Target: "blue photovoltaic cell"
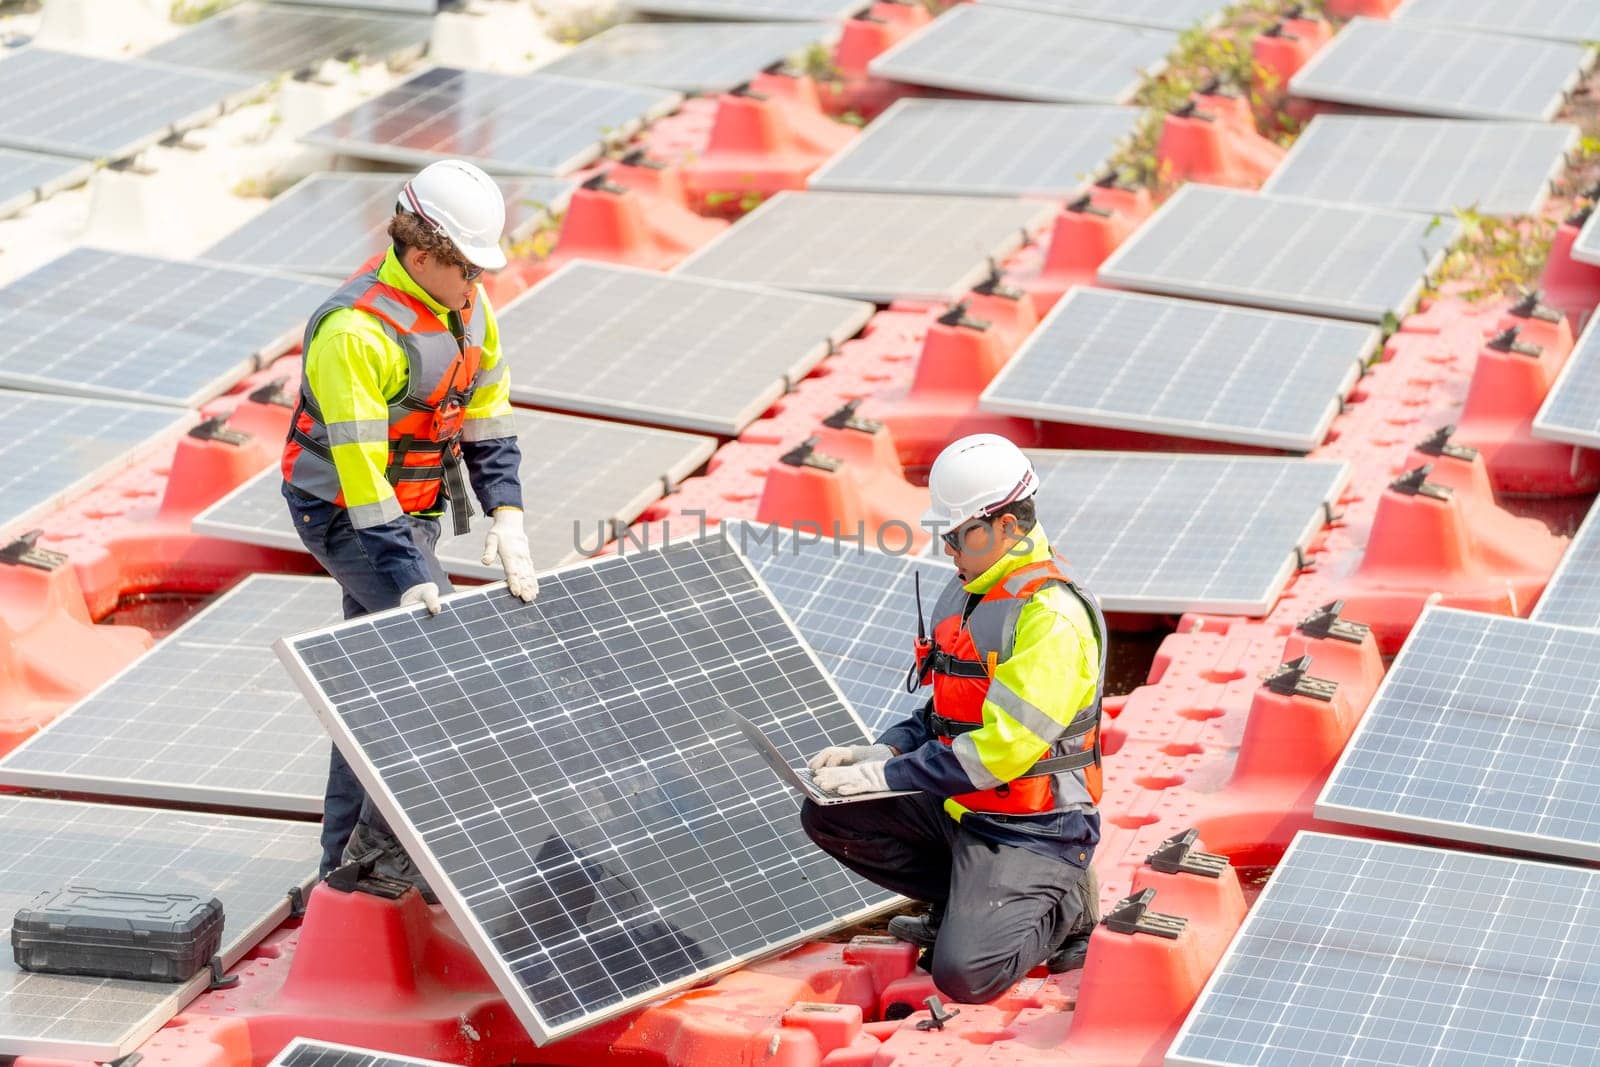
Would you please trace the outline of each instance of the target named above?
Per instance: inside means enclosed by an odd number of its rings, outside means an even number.
[[[1295,839],[1251,910],[1166,1055],[1166,1067],[1385,1067],[1459,1064],[1555,1067],[1590,1063],[1600,1035],[1600,871],[1541,862],[1302,832]]]
[[[438,1061],[428,1060],[302,1038],[296,1038],[271,1061],[267,1067],[448,1067]]]
[[[1574,536],[1529,618],[1536,621],[1590,628],[1600,628],[1600,508],[1592,508]]]
[[[84,160],[0,147],[0,220],[57,190],[86,180],[93,170],[92,165]]]
[[[1591,319],[1544,400],[1534,420],[1532,429],[1534,436],[1594,448],[1600,448],[1600,315]]]

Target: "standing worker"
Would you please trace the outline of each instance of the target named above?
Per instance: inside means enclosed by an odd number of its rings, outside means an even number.
[[[512,594],[531,603],[538,584],[523,525],[518,446],[496,319],[476,279],[507,264],[500,242],[505,216],[504,198],[491,178],[472,163],[450,160],[432,163],[404,185],[388,228],[393,247],[367,262],[312,314],[305,330],[303,378],[282,460],[283,493],[304,546],[341,585],[346,619],[402,605],[423,605],[434,615],[451,586],[434,553],[447,503],[457,537],[468,531],[473,514],[468,482],[485,513],[493,516],[481,562],[502,566]],[[336,747],[332,751],[323,815],[321,876],[326,876],[344,857],[382,849],[377,872],[428,888]]]
[[[908,795],[843,805],[804,805],[801,823],[814,843],[856,873],[894,892],[931,904],[926,916],[892,918],[890,933],[923,948],[935,984],[948,999],[979,1004],[997,997],[1042,961],[1055,974],[1082,966],[1097,915],[1098,889],[1089,864],[1100,833],[1097,805],[1101,792],[1099,713],[1106,651],[1104,619],[1094,598],[1070,581],[1035,518],[1037,477],[1029,460],[1009,440],[991,433],[961,438],[942,452],[930,471],[931,506],[923,525],[937,527],[958,570],[935,606],[931,641],[919,635],[912,687],[931,683],[934,695],[920,714],[891,727],[872,745],[827,748],[809,761],[817,787],[840,797],[887,789],[917,791]]]

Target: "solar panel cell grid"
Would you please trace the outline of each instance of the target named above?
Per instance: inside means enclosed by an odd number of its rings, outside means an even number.
[[[19,150],[0,148],[0,219],[4,219],[51,193],[86,180],[93,168],[83,160]]]
[[[1547,623],[1600,629],[1600,516],[1600,509],[1592,508],[1573,538],[1529,618],[1533,620]]]
[[[629,0],[629,8],[637,14],[662,15],[685,18],[716,19],[720,18],[759,21],[787,21],[848,18],[870,6],[870,0]]]
[[[393,17],[357,11],[322,11],[297,7],[247,3],[207,19],[143,54],[145,58],[181,67],[230,72],[246,72],[263,76],[313,67],[330,58],[347,56],[383,59],[403,54],[420,54],[431,36],[431,18]]]
[[[579,44],[575,49],[539,68],[542,73],[649,86],[686,92],[727,90],[756,76],[762,69],[803,52],[809,47],[837,35],[836,28],[820,23],[680,23],[660,22],[620,24]]]
[[[269,1067],[444,1067],[437,1061],[427,1060],[301,1038],[296,1038],[270,1062]]]
[[[1397,21],[1468,29],[1492,33],[1512,33],[1524,36],[1580,43],[1600,41],[1600,9],[1589,0],[1520,0],[1515,5],[1493,0],[1408,0],[1391,15]]]
[[[1546,397],[1533,423],[1533,436],[1591,447],[1600,447],[1600,325],[1600,316],[1590,320]]]
[[[1224,0],[1108,0],[978,0],[979,3],[1096,20],[1131,24],[1179,31],[1214,24],[1227,4]]]

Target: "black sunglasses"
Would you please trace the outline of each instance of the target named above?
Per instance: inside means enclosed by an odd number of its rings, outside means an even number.
[[[966,522],[940,535],[942,541],[953,550],[962,551],[966,534],[979,525],[987,525],[993,520],[989,518],[978,518]]]

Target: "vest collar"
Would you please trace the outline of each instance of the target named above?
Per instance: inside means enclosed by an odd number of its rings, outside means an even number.
[[[987,570],[962,587],[969,593],[981,595],[986,594],[995,586],[1023,567],[1050,559],[1053,551],[1040,524],[1036,524],[1027,531],[1027,536],[1032,542],[1032,550],[1024,554],[1006,553]]]
[[[378,281],[408,294],[418,299],[443,322],[448,316],[450,309],[436,300],[411,278],[396,255],[392,245],[386,253],[377,273]]]

